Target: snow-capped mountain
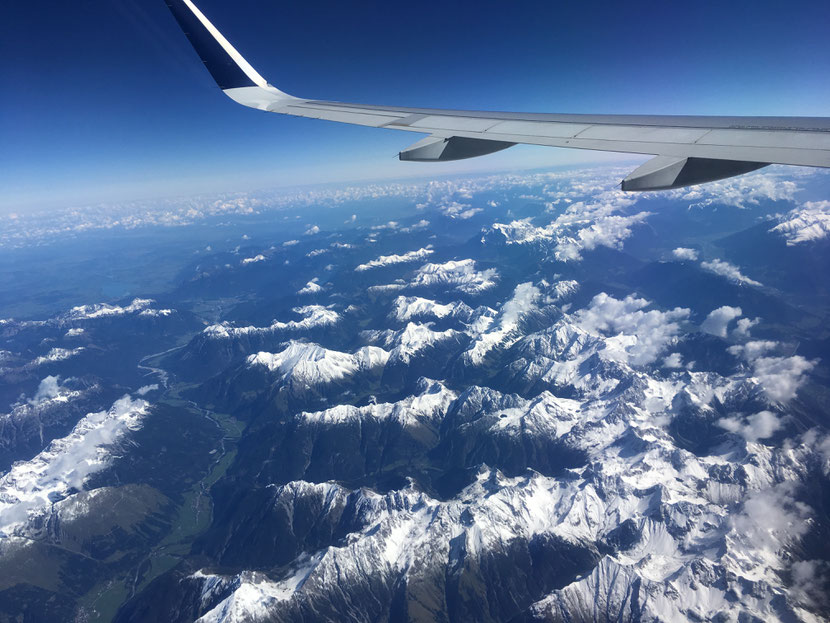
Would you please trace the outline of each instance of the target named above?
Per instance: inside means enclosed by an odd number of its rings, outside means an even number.
[[[830,621],[830,525],[826,501],[830,485],[827,315],[830,293],[822,278],[828,257],[822,230],[821,178],[786,178],[774,170],[692,189],[641,196],[618,191],[619,170],[604,168],[377,185],[311,194],[300,200],[259,199],[240,225],[248,199],[221,200],[211,227],[185,229],[194,239],[169,253],[180,261],[163,295],[131,286],[122,299],[84,305],[76,297],[47,319],[0,320],[0,396],[8,406],[0,419],[0,447],[8,459],[0,484],[0,619],[246,622],[346,621],[547,622],[598,621]]]

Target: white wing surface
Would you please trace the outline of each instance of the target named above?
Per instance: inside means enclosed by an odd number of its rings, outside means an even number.
[[[303,99],[289,95],[272,86],[254,69],[190,0],[166,0],[167,5],[218,85],[232,100],[251,108],[283,114],[374,127],[382,127],[428,135],[398,154],[403,161],[437,162],[463,159],[493,153],[520,143],[537,145],[653,155],[652,159],[631,173],[622,183],[622,189],[633,191],[678,188],[742,174],[772,164],[830,167],[830,118],[600,115],[468,111],[363,105]]]

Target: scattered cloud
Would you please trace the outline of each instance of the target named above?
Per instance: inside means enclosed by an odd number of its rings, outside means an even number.
[[[772,170],[765,170],[689,188],[683,188],[668,192],[668,196],[674,199],[689,201],[691,207],[706,207],[714,205],[725,205],[740,208],[758,205],[762,202],[775,201],[793,201],[798,188],[797,184],[791,180],[783,177],[787,174]]]
[[[407,227],[401,228],[401,232],[408,233],[419,230],[424,229],[430,225],[429,221],[425,219],[422,219],[412,225]]]
[[[735,515],[731,522],[734,533],[753,548],[773,553],[785,545],[792,545],[794,541],[805,535],[809,529],[810,509],[804,504],[797,501],[795,496],[796,484],[790,481],[785,481],[772,487],[751,493],[745,501],[741,512]]]
[[[777,415],[770,411],[765,410],[745,418],[740,416],[734,416],[718,420],[717,424],[722,428],[743,437],[746,441],[757,442],[758,440],[768,438],[781,429],[782,425]]]
[[[689,248],[678,247],[673,250],[672,253],[675,258],[681,261],[697,261],[699,257],[699,253],[697,250]]]
[[[471,205],[454,201],[449,202],[438,206],[438,211],[443,215],[452,219],[466,220],[471,218],[476,214],[482,212],[483,208],[473,208]]]
[[[814,367],[815,363],[808,360],[801,356],[794,356],[790,357],[760,357],[753,362],[753,373],[763,388],[768,397],[773,401],[785,403],[795,398],[798,390],[804,382],[804,375]]]
[[[384,224],[372,226],[370,229],[374,231],[391,230],[395,230],[399,228],[399,222],[391,220]]]
[[[143,386],[136,390],[135,394],[139,396],[144,396],[154,391],[159,390],[159,384],[151,384],[149,385]]]
[[[813,609],[826,611],[830,605],[830,595],[826,589],[830,584],[830,563],[825,560],[802,560],[794,563],[791,568],[791,589],[801,603]]]
[[[59,377],[50,375],[46,377],[41,381],[33,399],[28,402],[33,405],[56,398],[60,393]]]
[[[701,325],[701,330],[705,332],[722,338],[726,338],[728,334],[728,326],[734,320],[742,316],[742,311],[740,307],[723,306],[710,313]]]
[[[319,226],[315,225],[311,226],[309,226],[304,233],[304,235],[314,235],[319,234],[320,230]]]
[[[608,341],[603,354],[608,358],[637,365],[644,365],[654,362],[667,347],[675,342],[680,332],[680,322],[687,320],[691,310],[684,308],[678,308],[665,312],[657,310],[643,311],[651,303],[644,299],[639,299],[629,295],[624,300],[619,300],[605,293],[600,293],[593,298],[589,307],[573,314],[576,324],[585,330],[595,334],[606,335],[616,338]]]
[[[737,325],[733,332],[733,337],[745,339],[750,337],[750,330],[761,322],[759,318],[752,319],[746,318],[742,318],[738,320]]]
[[[729,353],[733,354],[734,356],[743,358],[750,362],[754,361],[763,355],[780,347],[777,342],[766,340],[754,340],[741,345],[737,345],[731,346],[727,349]]]
[[[243,259],[241,262],[242,265],[246,265],[256,263],[262,262],[266,260],[265,255],[259,254],[253,257]]]
[[[508,244],[549,244],[556,259],[564,262],[581,260],[583,251],[589,251],[601,246],[616,249],[622,248],[622,244],[631,235],[633,226],[644,222],[651,213],[643,211],[633,214],[624,214],[626,210],[635,204],[636,199],[618,189],[592,186],[593,196],[582,201],[568,202],[568,207],[546,226],[535,226],[530,219],[516,220],[507,224],[495,223],[490,230],[497,234]],[[583,191],[577,179],[573,181],[573,196],[580,196]],[[561,193],[552,193],[551,197],[556,199],[551,205],[565,198]]]
[[[710,261],[705,261],[701,263],[701,267],[705,270],[724,277],[736,283],[749,285],[757,287],[762,287],[761,283],[743,275],[738,267],[726,261],[718,259]]]
[[[804,375],[815,367],[816,363],[798,355],[788,357],[780,356],[767,356],[767,353],[780,349],[781,345],[777,342],[755,340],[742,345],[737,345],[727,348],[728,352],[747,361],[752,368],[752,373],[770,400],[781,403],[786,403],[793,399],[805,380]]]

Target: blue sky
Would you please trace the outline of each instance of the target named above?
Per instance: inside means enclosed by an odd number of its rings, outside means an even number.
[[[828,77],[830,2],[802,2],[464,2],[425,0],[416,4],[393,1],[353,3],[197,0],[197,4],[261,73],[285,91],[299,96],[378,104],[546,112],[775,115],[830,116],[830,81]],[[417,137],[404,133],[264,114],[240,107],[224,97],[201,66],[161,0],[79,1],[68,3],[7,3],[0,25],[0,76],[4,84],[0,107],[0,211],[20,211],[104,201],[323,182],[543,166],[595,160],[603,156],[587,152],[521,146],[483,159],[447,165],[398,163],[393,156]]]

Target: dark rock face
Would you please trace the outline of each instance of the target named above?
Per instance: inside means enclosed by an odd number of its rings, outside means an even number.
[[[299,600],[275,609],[272,621],[335,620],[353,608],[357,595],[362,610],[351,615],[361,620],[384,620],[505,621],[515,617],[536,600],[571,581],[597,564],[598,552],[551,536],[512,539],[499,549],[485,552],[468,552],[463,537],[441,536],[429,546],[436,548],[435,554],[410,566],[405,574],[388,568],[379,559],[377,568],[363,567],[363,560],[355,560],[357,567],[344,569],[343,582],[317,584]],[[366,507],[377,504],[360,491],[348,492],[336,485],[312,485],[296,483],[234,498],[235,515],[221,518],[222,525],[237,526],[224,542],[209,534],[203,542],[209,549],[203,552],[225,567],[272,570],[295,559],[303,552],[328,547],[343,547],[351,535],[366,529],[372,523],[373,511]],[[137,621],[149,615],[184,621],[209,611],[238,588],[238,581],[231,578],[206,582],[197,574],[186,576],[181,573],[165,576],[148,589],[144,598],[121,611],[119,621]],[[402,510],[407,504],[406,499],[391,495],[381,501],[386,511]],[[473,519],[461,513],[461,524],[471,528]]]

